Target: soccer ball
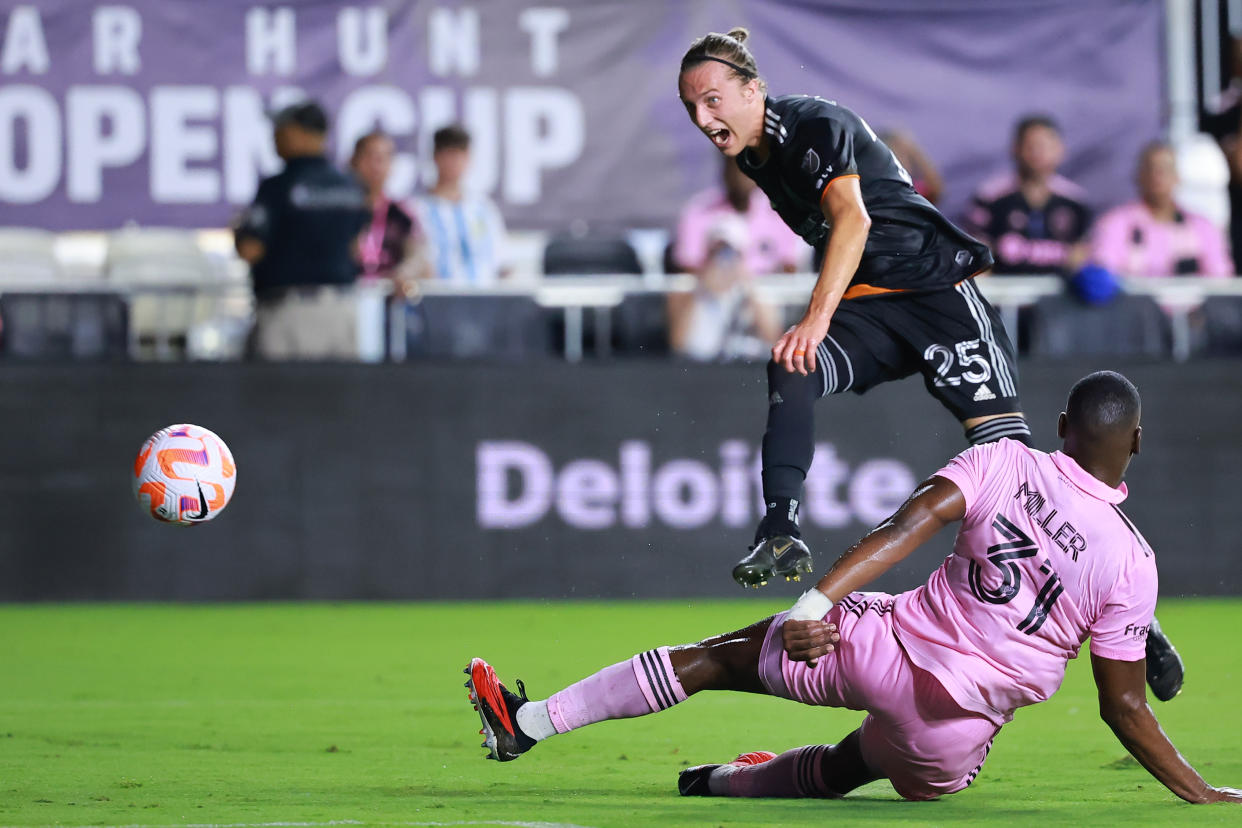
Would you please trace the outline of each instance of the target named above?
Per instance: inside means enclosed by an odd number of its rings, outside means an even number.
[[[134,464],[133,491],[143,511],[160,522],[186,526],[211,520],[229,503],[234,490],[236,479],[236,466],[229,450],[222,440],[210,430],[192,424],[176,424],[156,432],[143,445]]]

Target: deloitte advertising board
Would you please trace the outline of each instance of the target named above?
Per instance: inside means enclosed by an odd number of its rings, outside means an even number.
[[[684,530],[712,527],[751,528],[763,512],[758,448],[753,441],[727,440],[720,443],[714,461],[699,458],[654,456],[650,441],[628,440],[621,442],[612,458],[576,458],[557,468],[543,449],[532,443],[516,441],[482,441],[476,450],[476,500],[478,525],[484,529],[518,529],[550,517],[578,530],[643,529],[655,525]],[[801,518],[809,526],[840,530],[855,521],[870,524],[889,516],[909,494],[917,479],[909,465],[895,458],[870,458],[852,467],[841,458],[832,442],[816,445],[816,460],[807,478]]]
[[[0,476],[0,600],[146,599],[163,600],[549,598],[738,596],[729,571],[746,550],[761,512],[757,453],[767,408],[763,367],[617,362],[594,365],[439,363],[384,366],[202,365],[189,372],[176,365],[0,364],[0,383],[9,391],[0,418],[8,446]],[[1144,389],[1144,446],[1126,476],[1131,492],[1123,506],[1159,556],[1161,594],[1235,594],[1242,583],[1236,479],[1242,460],[1234,363],[1114,364]],[[965,447],[959,424],[913,379],[822,401],[816,407],[816,454],[806,484],[802,525],[819,571],[901,503],[910,490]],[[171,531],[137,510],[125,474],[143,437],[188,412],[227,440],[238,462],[239,486],[226,514],[195,531]],[[1023,364],[1021,384],[1036,446],[1056,448],[1054,425],[1068,387],[1087,369],[1077,364]],[[897,592],[920,584],[950,551],[954,533],[946,530],[872,586]],[[769,584],[763,595],[790,597],[804,584]],[[63,519],[66,502],[73,502],[74,520]]]

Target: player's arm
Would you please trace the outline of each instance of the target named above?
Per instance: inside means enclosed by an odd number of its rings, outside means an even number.
[[[863,587],[898,563],[947,525],[962,520],[967,508],[965,497],[957,485],[944,477],[934,476],[918,486],[910,497],[892,516],[875,527],[838,559],[816,585],[815,590],[832,603]],[[832,651],[834,629],[819,617],[800,621],[796,608],[782,628],[785,648],[791,659],[807,661],[811,663]]]
[[[1101,657],[1092,653],[1092,666],[1098,690],[1101,716],[1128,751],[1158,780],[1183,800],[1195,803],[1220,802],[1242,802],[1242,791],[1228,788],[1215,788],[1208,784],[1182,756],[1164,733],[1147,702],[1145,679],[1145,660],[1123,661]]]
[[[871,224],[862,196],[859,178],[855,175],[843,175],[829,181],[821,197],[820,208],[832,227],[823,263],[807,309],[801,320],[781,337],[772,350],[773,360],[784,365],[787,370],[805,375],[816,370],[817,359],[816,348],[827,334],[831,318],[860,263]]]
[[[271,188],[267,181],[260,183],[254,202],[241,215],[235,230],[235,248],[239,256],[250,265],[257,264],[266,254],[266,243],[271,233],[271,227],[274,210]]]

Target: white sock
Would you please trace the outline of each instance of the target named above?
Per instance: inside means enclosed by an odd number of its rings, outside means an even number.
[[[739,769],[738,766],[730,764],[724,764],[712,771],[708,778],[708,787],[710,792],[716,796],[729,796],[729,777]]]
[[[547,699],[538,701],[530,701],[520,707],[516,714],[516,722],[519,728],[528,736],[537,741],[541,741],[557,733],[549,713]]]

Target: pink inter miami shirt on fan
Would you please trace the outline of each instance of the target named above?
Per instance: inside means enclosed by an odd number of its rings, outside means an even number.
[[[1088,473],[1062,451],[1046,455],[1009,439],[970,448],[935,474],[957,484],[968,506],[952,553],[924,586],[898,596],[893,618],[897,636],[913,663],[936,677],[960,706],[1004,724],[1017,708],[1046,700],[1060,687],[1068,659],[1075,658],[1088,635],[1094,655],[1122,661],[1144,660],[1147,631],[1154,613],[1158,584],[1154,553],[1117,506],[1128,494],[1124,483],[1115,490]]]

